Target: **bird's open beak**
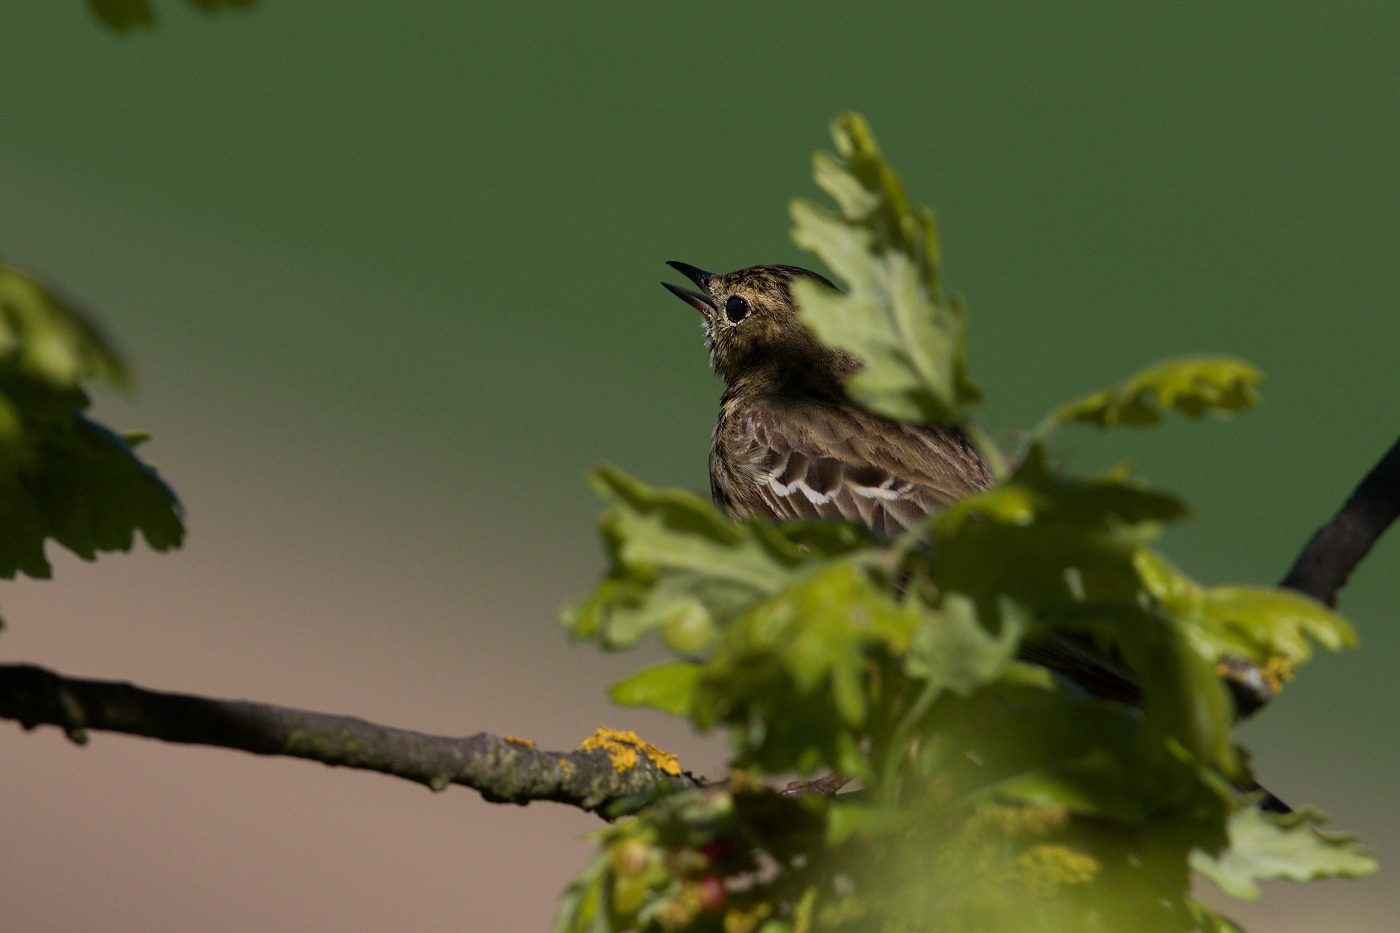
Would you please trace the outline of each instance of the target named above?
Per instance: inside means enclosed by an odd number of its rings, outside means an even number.
[[[709,321],[720,310],[714,300],[705,294],[678,287],[667,283],[662,283],[669,291],[696,309]],[[706,287],[713,274],[683,262],[671,261],[666,264],[683,274],[702,289]]]
[[[713,278],[713,274],[686,263],[675,261],[667,261],[667,265],[680,272],[701,289],[707,289],[709,281]]]

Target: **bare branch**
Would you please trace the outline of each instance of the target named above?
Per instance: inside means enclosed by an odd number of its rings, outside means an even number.
[[[1337,514],[1315,532],[1279,585],[1309,596],[1335,608],[1338,592],[1347,582],[1351,573],[1385,531],[1400,515],[1400,440],[1397,441],[1358,486]],[[1226,657],[1217,669],[1232,692],[1238,714],[1243,717],[1251,715],[1270,701],[1276,692],[1256,665],[1239,658]]]
[[[1356,489],[1339,512],[1313,535],[1280,585],[1308,595],[1330,606],[1336,606],[1338,592],[1347,582],[1351,573],[1400,513],[1400,440],[1398,439]]]
[[[393,775],[440,790],[454,783],[473,788],[489,801],[522,804],[545,799],[600,813],[612,803],[669,785],[679,788],[700,786],[701,781],[688,773],[671,776],[644,754],[629,756],[636,762],[620,769],[607,749],[558,753],[535,749],[531,744],[483,733],[463,738],[436,736],[382,726],[352,717],[332,715],[266,704],[149,691],[127,683],[66,678],[33,665],[0,665],[0,718],[16,720],[28,730],[45,724],[63,727],[75,742],[86,742],[86,730],[112,731],[178,743],[232,748],[263,755],[281,755]]]

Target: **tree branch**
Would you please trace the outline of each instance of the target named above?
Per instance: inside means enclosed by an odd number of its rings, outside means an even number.
[[[489,801],[525,804],[539,799],[558,802],[601,813],[615,803],[664,787],[695,788],[704,782],[689,773],[670,774],[663,756],[651,757],[646,746],[622,736],[586,751],[554,752],[535,749],[531,743],[481,733],[463,738],[436,736],[382,726],[359,719],[264,704],[149,691],[127,683],[70,679],[33,665],[0,665],[0,718],[16,720],[28,730],[45,724],[62,727],[75,742],[86,742],[86,729],[125,733],[179,743],[232,748],[259,754],[295,757],[392,775],[440,790],[453,783],[473,788]],[[1400,444],[1398,440],[1356,489],[1339,512],[1313,535],[1280,585],[1332,605],[1354,569],[1400,513]],[[1249,715],[1271,699],[1273,692],[1253,664],[1221,671],[1231,688],[1241,715]]]
[[[1336,606],[1338,592],[1347,582],[1351,573],[1400,513],[1400,440],[1397,440],[1356,489],[1339,512],[1313,535],[1280,585],[1308,595],[1330,606]]]
[[[1336,607],[1338,592],[1347,582],[1352,572],[1386,530],[1400,515],[1400,440],[1397,441],[1357,487],[1336,515],[1313,534],[1279,585],[1307,595],[1331,607]],[[1218,668],[1234,698],[1238,714],[1242,717],[1251,715],[1271,700],[1276,692],[1257,666],[1243,659],[1226,657]]]
[[[628,756],[626,743],[573,752],[542,751],[525,742],[482,733],[463,738],[436,736],[377,725],[360,719],[264,704],[149,691],[127,683],[66,678],[33,665],[0,665],[0,718],[16,720],[29,730],[39,725],[61,726],[76,743],[86,742],[86,729],[125,733],[180,743],[232,748],[263,755],[289,756],[392,775],[441,790],[454,783],[476,789],[487,801],[525,804],[537,800],[557,801],[597,813],[618,801],[670,784],[678,788],[699,786],[701,781],[688,773],[668,774],[638,746]]]

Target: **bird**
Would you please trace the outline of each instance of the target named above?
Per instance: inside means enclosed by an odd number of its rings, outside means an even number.
[[[719,275],[676,260],[666,264],[685,275],[701,292],[663,283],[667,289],[700,312],[712,366],[726,382],[709,455],[711,491],[715,503],[734,521],[753,513],[777,521],[797,519],[840,519],[860,524],[885,537],[895,537],[937,509],[991,485],[994,477],[984,457],[958,426],[901,422],[866,411],[848,399],[842,385],[862,365],[854,355],[823,345],[801,321],[791,288],[792,281],[805,276],[834,289],[834,284],[818,273],[791,265],[758,265]],[[1125,667],[1075,642],[1059,639],[1047,644],[1025,644],[1025,658],[1060,671],[1097,697],[1139,704],[1142,691]]]
[[[817,272],[790,265],[758,265],[719,275],[678,260],[666,263],[687,278],[699,291],[662,282],[668,290],[700,313],[711,364],[725,384],[708,460],[713,502],[735,521],[754,514],[776,521],[800,519],[839,519],[860,524],[881,536],[895,538],[932,513],[960,498],[989,488],[995,480],[986,459],[958,425],[902,422],[870,412],[848,399],[843,385],[863,364],[853,354],[823,345],[801,320],[791,285],[804,276],[835,290],[832,282]],[[1142,704],[1142,687],[1128,667],[1075,633],[1052,632],[1045,638],[1021,643],[1019,657],[1053,671],[1094,698],[1136,706]],[[789,792],[833,795],[846,781],[837,773],[813,782],[793,782]],[[1289,813],[1288,806],[1265,790],[1264,809]],[[1263,790],[1256,784],[1241,789]]]
[[[790,265],[758,265],[723,275],[673,260],[667,264],[687,277],[700,291],[662,283],[701,314],[711,365],[725,383],[708,459],[714,503],[736,521],[752,513],[778,521],[797,519],[845,519],[892,539],[938,508],[992,484],[992,473],[978,449],[957,425],[903,423],[868,411],[849,400],[842,385],[862,364],[854,355],[823,345],[801,320],[791,290],[792,281],[804,277],[835,287],[817,272]]]

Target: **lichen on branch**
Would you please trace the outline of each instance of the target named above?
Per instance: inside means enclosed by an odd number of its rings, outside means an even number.
[[[465,737],[436,736],[378,725],[361,719],[259,703],[156,692],[125,683],[67,678],[33,665],[0,665],[0,717],[17,721],[27,729],[50,724],[64,729],[76,742],[85,742],[89,730],[120,732],[173,742],[231,748],[259,754],[303,758],[334,766],[374,771],[410,780],[440,791],[455,783],[477,790],[488,801],[522,804],[545,799],[601,813],[615,803],[667,787],[679,789],[699,786],[699,779],[681,771],[676,758],[630,733],[602,729],[575,752],[543,751],[527,740],[481,733]],[[629,751],[633,758],[620,768],[619,756]]]

